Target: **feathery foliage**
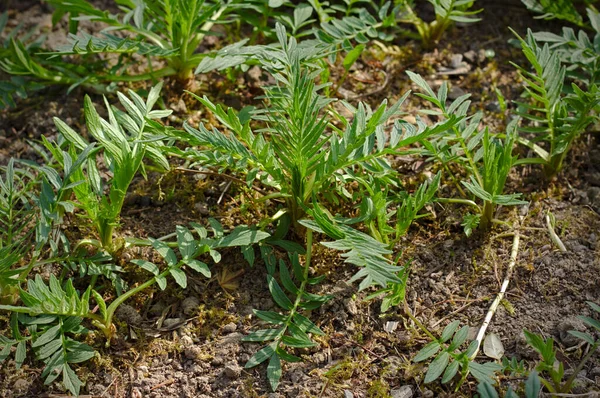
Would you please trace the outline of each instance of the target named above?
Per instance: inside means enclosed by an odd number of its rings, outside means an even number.
[[[476,209],[475,213],[466,213],[463,224],[466,235],[470,235],[475,228],[480,227],[483,231],[490,228],[496,205],[510,206],[527,203],[519,200],[520,194],[505,194],[504,189],[508,175],[512,167],[517,161],[512,152],[516,138],[518,119],[513,121],[507,126],[504,142],[489,134],[488,128],[480,128],[482,114],[468,115],[470,94],[462,95],[447,106],[448,85],[445,81],[436,94],[422,77],[409,71],[408,74],[412,81],[420,87],[423,93],[417,93],[418,96],[435,106],[437,110],[424,110],[423,113],[433,115],[442,119],[455,118],[461,121],[446,130],[421,142],[425,149],[424,153],[432,160],[439,162],[455,183],[457,189],[462,195],[464,199],[437,199],[441,201],[463,203]],[[460,167],[469,180],[459,182],[452,168],[456,166]],[[482,200],[483,206],[477,205],[476,200]]]
[[[145,56],[158,56],[166,59],[168,66],[156,71],[150,70],[147,74],[139,76],[116,76],[122,80],[143,80],[173,75],[182,80],[190,79],[193,71],[205,54],[195,52],[215,23],[221,22],[228,12],[228,3],[221,1],[189,0],[171,0],[117,1],[124,15],[113,15],[108,12],[97,8],[86,0],[47,0],[55,8],[54,21],[59,20],[64,14],[69,14],[70,28],[72,34],[76,33],[79,20],[83,18],[109,25],[101,37],[92,38],[83,34],[71,37],[71,43],[63,49],[53,54],[57,55],[76,54],[85,55],[101,53],[120,53],[137,54]],[[121,37],[107,33],[115,31],[128,32],[128,34]],[[99,79],[105,79],[104,75]]]
[[[518,70],[525,83],[525,90],[533,102],[529,103],[519,102],[518,114],[528,122],[526,126],[521,128],[522,133],[534,135],[530,140],[522,136],[521,141],[535,152],[537,158],[522,159],[520,163],[533,163],[542,164],[547,177],[552,178],[561,171],[566,156],[573,143],[598,117],[594,110],[600,102],[600,92],[597,85],[593,84],[584,91],[576,83],[571,84],[572,93],[564,94],[566,68],[562,63],[558,52],[552,50],[547,43],[542,46],[539,45],[530,29],[525,39],[518,36],[523,51],[534,71],[513,64]]]
[[[133,91],[129,92],[131,99],[118,92],[119,101],[126,111],[122,111],[109,105],[105,98],[105,103],[108,113],[108,121],[99,116],[90,98],[86,96],[84,102],[84,112],[89,133],[98,141],[98,148],[88,152],[85,161],[85,174],[83,166],[75,168],[66,180],[79,183],[71,188],[77,200],[73,205],[82,208],[95,227],[100,241],[94,240],[85,241],[113,253],[122,247],[122,242],[113,243],[113,232],[118,223],[119,217],[128,188],[137,172],[144,169],[143,162],[144,158],[149,158],[161,168],[165,170],[169,168],[169,163],[159,149],[162,144],[154,135],[162,131],[161,125],[153,121],[170,115],[171,110],[152,110],[160,94],[162,83],[152,88],[145,101]],[[66,168],[71,166],[71,154],[80,156],[90,146],[83,137],[58,118],[54,118],[56,127],[68,144],[68,156],[60,149],[60,145],[45,141],[45,145],[57,161]],[[99,172],[100,152],[112,175],[109,181],[103,182]],[[104,193],[104,187],[107,182],[111,186],[107,197]]]

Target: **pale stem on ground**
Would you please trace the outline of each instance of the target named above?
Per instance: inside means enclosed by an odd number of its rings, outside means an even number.
[[[567,250],[565,246],[558,235],[556,233],[554,229],[554,227],[553,216],[551,219],[551,214],[547,212],[546,217],[546,223],[549,234],[552,241],[559,249],[562,252],[566,252]]]
[[[477,348],[470,358],[471,360],[475,358],[479,351],[487,329],[500,303],[503,299],[509,284],[517,260],[520,241],[519,221],[515,226],[510,260],[503,283],[502,283],[500,291],[490,307],[476,337],[477,344]]]

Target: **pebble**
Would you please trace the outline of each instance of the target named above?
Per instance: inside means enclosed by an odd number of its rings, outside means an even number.
[[[125,304],[121,304],[115,312],[115,316],[120,320],[125,322],[129,325],[136,326],[142,323],[142,318],[137,311],[132,306]]]
[[[223,333],[229,334],[237,330],[237,325],[234,323],[233,322],[226,324],[222,329]]]
[[[413,395],[413,390],[412,386],[406,385],[396,389],[391,389],[390,394],[392,398],[411,398]]]
[[[183,347],[189,347],[193,345],[193,339],[189,336],[187,335],[183,335],[180,340]]]
[[[192,345],[190,346],[186,346],[184,350],[184,355],[187,359],[191,359],[193,360],[198,359],[200,355],[202,350],[198,346]]]
[[[224,371],[225,376],[231,379],[233,379],[238,378],[241,374],[242,368],[236,363],[232,363],[225,366]]]
[[[185,298],[181,304],[181,306],[182,310],[185,315],[190,316],[197,312],[200,303],[198,298],[194,296],[190,296],[186,298]]]
[[[194,208],[199,214],[204,215],[209,215],[210,212],[208,206],[203,202],[197,202],[194,206]]]
[[[348,390],[344,390],[344,398],[354,398],[354,394],[350,391]]]
[[[351,299],[346,299],[344,302],[344,304],[349,314],[354,315],[358,314],[358,309],[355,301]]]
[[[23,391],[27,390],[30,384],[26,379],[17,379],[13,385],[13,389],[16,391]]]
[[[454,100],[466,94],[466,92],[461,88],[457,86],[454,86],[449,90],[448,95],[448,99],[453,100]]]

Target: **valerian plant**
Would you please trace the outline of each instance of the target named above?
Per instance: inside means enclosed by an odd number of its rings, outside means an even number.
[[[0,15],[0,33],[4,38],[0,43],[0,69],[8,74],[10,78],[0,82],[0,108],[15,107],[15,98],[25,98],[32,93],[40,90],[50,85],[59,84],[74,87],[85,82],[84,76],[90,73],[86,66],[63,62],[59,58],[49,59],[39,53],[46,51],[44,47],[45,36],[34,36],[34,29],[24,30],[21,23],[10,31],[6,28],[8,20],[8,13],[6,12]],[[88,88],[98,89],[98,87],[90,84]]]
[[[445,81],[436,94],[422,77],[412,72],[407,72],[412,81],[422,89],[423,93],[416,94],[435,106],[435,110],[422,110],[423,113],[433,115],[442,119],[457,118],[461,121],[442,133],[421,141],[425,149],[424,153],[432,160],[440,163],[443,170],[448,174],[463,198],[449,199],[438,198],[438,201],[464,203],[475,209],[475,213],[466,213],[463,224],[466,235],[470,235],[474,229],[479,228],[485,231],[491,227],[497,205],[509,206],[526,203],[519,199],[520,194],[504,194],[506,180],[511,169],[518,160],[512,153],[517,134],[517,118],[506,127],[506,133],[503,141],[492,136],[487,127],[480,129],[482,114],[468,115],[470,93],[461,96],[448,105],[447,100],[448,87]],[[466,173],[468,180],[459,181],[454,168],[459,167],[461,173]],[[477,204],[476,201],[481,201],[482,205]]]
[[[559,52],[552,49],[549,44],[539,45],[530,29],[525,39],[517,35],[523,51],[533,70],[513,64],[518,70],[525,83],[525,91],[531,99],[531,103],[519,102],[518,114],[528,123],[520,129],[529,137],[521,137],[520,141],[532,149],[537,157],[522,159],[519,163],[543,164],[545,176],[550,180],[562,170],[566,156],[573,144],[589,125],[598,120],[598,114],[594,111],[600,103],[600,91],[594,81],[583,90],[575,83],[570,84],[570,93],[564,93],[566,69],[561,63]],[[595,80],[597,71],[590,76]]]
[[[477,349],[478,341],[472,341],[464,351],[460,348],[466,343],[469,329],[467,325],[459,329],[459,321],[453,321],[444,328],[440,337],[436,338],[431,334],[433,340],[417,353],[413,360],[415,362],[422,362],[435,357],[430,363],[423,382],[426,384],[433,382],[441,377],[441,382],[444,384],[451,382],[458,373],[462,376],[456,386],[456,391],[458,390],[470,372],[480,383],[486,382],[491,383],[494,373],[502,369],[502,366],[494,362],[489,362],[481,364],[476,362],[471,358]]]
[[[127,75],[117,71],[97,76],[98,80],[139,80],[158,79],[167,76],[174,76],[183,81],[192,78],[194,69],[205,55],[196,51],[214,24],[223,21],[229,9],[229,2],[221,1],[189,0],[149,0],[141,1],[121,0],[117,2],[123,14],[114,15],[107,11],[96,8],[92,3],[86,0],[47,0],[56,10],[53,17],[56,22],[65,14],[69,14],[71,34],[76,33],[78,22],[84,19],[109,25],[99,37],[84,34],[72,35],[69,46],[53,54],[58,55],[76,54],[80,55],[101,54],[137,54],[149,57],[162,57],[168,65],[158,70],[150,69],[147,73],[139,75]],[[120,37],[110,33],[115,31],[128,32],[130,36]],[[126,67],[128,63],[124,63],[121,68]]]
[[[67,179],[73,182],[79,182],[71,188],[77,200],[72,204],[82,209],[95,228],[98,238],[82,240],[79,244],[92,244],[113,254],[123,247],[124,242],[121,238],[115,241],[114,231],[118,224],[121,210],[130,184],[138,171],[144,171],[143,159],[148,158],[154,161],[162,170],[169,169],[169,163],[159,149],[162,143],[153,136],[162,130],[161,125],[154,120],[169,116],[172,110],[152,110],[160,94],[162,83],[152,88],[145,101],[133,91],[130,92],[130,99],[118,92],[119,100],[125,112],[109,105],[105,98],[105,103],[108,114],[108,121],[100,117],[88,95],[84,99],[84,110],[88,132],[97,140],[98,145],[94,151],[89,152],[87,159]],[[74,154],[80,154],[90,145],[83,137],[58,118],[54,118],[55,125],[69,147],[68,152]],[[46,146],[52,153],[58,162],[66,167],[70,162],[70,156],[64,156],[59,145],[45,141]],[[110,179],[104,183],[99,172],[99,164],[103,160],[111,173]],[[109,186],[108,195],[105,194],[105,185]]]
[[[552,394],[567,394],[571,392],[576,378],[589,360],[595,353],[600,345],[600,339],[595,338],[591,333],[575,330],[567,332],[581,340],[583,344],[588,344],[586,352],[577,365],[571,372],[569,378],[563,382],[565,375],[565,363],[557,359],[557,349],[554,344],[554,338],[544,339],[541,335],[524,330],[525,340],[539,354],[540,360],[529,374],[525,387],[525,398],[538,398],[543,387]],[[478,391],[483,398],[495,398],[499,396],[496,390],[489,381],[484,381],[478,387]],[[600,320],[587,316],[578,316],[584,324],[597,332],[600,331]],[[510,387],[504,396],[508,398],[518,398],[519,396]],[[600,306],[592,302],[587,303],[593,311],[600,314]],[[528,373],[525,369],[521,369],[521,373]],[[522,363],[516,367],[523,368]],[[503,358],[503,363],[509,362]],[[517,361],[513,358],[513,365]]]
[[[215,129],[211,130],[201,123],[198,129],[186,124],[183,137],[190,145],[207,147],[206,150],[189,149],[178,154],[198,163],[246,173],[249,184],[257,179],[275,189],[277,193],[271,196],[285,199],[287,211],[295,222],[302,218],[313,197],[336,187],[337,177],[347,169],[369,171],[377,168],[394,174],[386,158],[389,154],[397,154],[400,149],[436,133],[446,130],[458,120],[454,117],[430,127],[421,126],[417,128],[402,120],[395,121],[388,136],[384,129],[390,118],[401,116],[400,107],[408,93],[390,107],[385,100],[375,111],[361,102],[356,109],[348,105],[354,116],[352,120],[328,112],[331,100],[319,94],[323,87],[314,82],[320,71],[319,66],[311,61],[322,55],[322,48],[299,46],[294,38],[287,39],[283,25],[277,25],[281,49],[265,47],[259,55],[263,67],[273,75],[277,84],[265,89],[265,109],[250,111],[246,109],[239,111],[213,104],[207,97],[198,98],[232,134],[228,135]],[[251,128],[252,119],[262,124],[262,128]],[[340,121],[342,128],[336,128],[333,121]]]
[[[208,264],[202,261],[201,256],[210,255],[214,262],[220,261],[221,256],[218,250],[233,247],[249,247],[269,237],[268,233],[243,226],[239,226],[228,234],[224,233],[221,225],[215,220],[211,218],[210,222],[214,237],[210,237],[206,228],[198,224],[192,225],[194,231],[199,237],[195,239],[191,230],[183,226],[176,226],[176,242],[167,242],[149,238],[148,243],[157,251],[164,260],[164,267],[142,259],[135,259],[131,262],[154,275],[150,279],[122,293],[108,304],[91,282],[82,294],[74,286],[72,279],[60,280],[51,274],[47,284],[38,273],[34,280],[29,280],[26,289],[19,289],[20,305],[0,305],[0,310],[11,312],[12,338],[0,336],[0,360],[4,360],[10,355],[12,347],[16,347],[15,360],[17,366],[21,366],[25,359],[27,343],[35,351],[37,359],[42,360],[46,366],[42,375],[45,379],[45,383],[49,384],[62,374],[64,387],[77,396],[82,383],[68,364],[83,362],[94,356],[94,350],[73,338],[88,331],[81,325],[83,320],[88,321],[105,335],[108,345],[116,330],[112,320],[118,307],[130,298],[155,284],[163,291],[169,284],[167,277],[171,277],[177,285],[184,289],[187,285],[187,272],[194,271],[208,278],[212,275]],[[97,312],[89,306],[91,298],[95,301],[98,308]],[[26,336],[21,331],[23,326],[27,331]],[[179,255],[174,251],[172,247],[176,247]]]
[[[433,6],[435,14],[435,20],[428,22],[424,21],[414,10],[415,4],[415,0],[395,0],[394,3],[397,9],[397,23],[408,23],[414,25],[421,40],[422,44],[425,48],[430,48],[438,42],[442,38],[444,33],[456,22],[465,23],[476,23],[481,19],[472,17],[482,11],[480,10],[470,10],[474,4],[476,0],[427,0]]]

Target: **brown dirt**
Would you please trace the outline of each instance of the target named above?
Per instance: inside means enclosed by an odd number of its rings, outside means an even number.
[[[241,342],[241,338],[259,325],[251,310],[276,308],[266,286],[266,273],[261,263],[249,269],[237,251],[224,252],[223,261],[213,269],[213,273],[242,271],[237,289],[227,293],[213,280],[193,279],[186,291],[151,289],[132,300],[130,309],[141,316],[137,326],[120,321],[118,342],[105,349],[100,338],[94,343],[101,356],[78,367],[76,372],[87,384],[82,393],[97,397],[382,397],[403,386],[410,386],[415,396],[471,396],[476,384],[468,382],[457,395],[445,387],[422,384],[423,368],[410,360],[428,340],[398,308],[381,315],[378,301],[368,302],[345,282],[354,272],[329,253],[318,249],[315,272],[328,274],[315,292],[335,295],[332,300],[311,314],[311,319],[326,332],[315,349],[299,351],[304,362],[285,365],[279,392],[270,394],[263,365],[246,371],[242,366],[260,346]],[[516,268],[505,300],[495,316],[489,330],[500,335],[508,357],[514,356],[531,364],[538,358],[525,344],[523,328],[555,339],[567,368],[573,368],[582,353],[565,331],[583,328],[576,315],[591,315],[585,301],[600,302],[600,214],[600,148],[597,137],[589,135],[571,153],[570,167],[551,185],[541,189],[536,169],[520,168],[512,177],[511,186],[526,192],[531,203],[524,226],[545,227],[544,215],[550,210],[556,217],[560,235],[569,252],[560,254],[550,244],[547,232],[525,230]],[[501,130],[506,117],[495,110],[495,86],[510,100],[519,97],[521,86],[508,60],[521,60],[520,52],[507,44],[510,25],[522,32],[528,26],[538,30],[556,27],[536,20],[515,0],[503,5],[490,1],[482,3],[484,21],[449,32],[435,50],[424,53],[414,44],[398,41],[400,53],[386,56],[374,47],[343,85],[346,94],[376,105],[384,98],[396,99],[410,86],[404,70],[421,72],[434,87],[447,79],[453,88],[473,93],[473,107],[485,110],[488,125]],[[498,236],[507,231],[499,227],[484,237],[465,238],[460,227],[460,207],[435,207],[436,219],[421,219],[399,247],[411,269],[407,302],[413,313],[436,334],[453,319],[478,328],[499,287],[508,263],[512,239]],[[148,180],[135,182],[123,213],[121,231],[130,237],[162,236],[175,230],[175,226],[212,216],[230,224],[252,223],[253,211],[239,212],[238,187],[218,178],[197,179],[192,176],[168,176],[159,181],[155,174]],[[0,164],[5,164],[10,156],[39,160],[27,141],[56,135],[51,117],[59,117],[72,126],[82,127],[82,92],[77,90],[68,96],[61,89],[44,91],[41,95],[21,103],[19,109],[0,112]],[[64,393],[59,384],[42,386],[39,363],[28,359],[24,367],[16,372],[10,360],[0,372],[0,397],[33,397]],[[235,83],[248,88],[240,90],[223,81],[202,80],[200,85],[221,101],[250,104],[259,84],[247,73]],[[600,361],[597,353],[578,380],[577,392],[597,390],[600,383]],[[475,52],[466,74],[448,77],[437,73],[439,66],[449,66],[453,54],[465,54]],[[168,102],[178,105],[177,117],[183,119],[199,119],[199,105],[174,91]],[[410,176],[429,167],[414,160],[398,159],[399,165]],[[414,95],[404,109],[410,114],[421,104]],[[501,209],[504,219],[515,220],[515,209]],[[385,332],[385,324],[396,321],[400,324],[394,332]],[[17,13],[26,12],[19,2],[8,3]],[[482,56],[481,50],[494,50],[493,58]],[[123,263],[140,252],[125,252]],[[159,187],[167,195],[160,199],[156,193]]]

